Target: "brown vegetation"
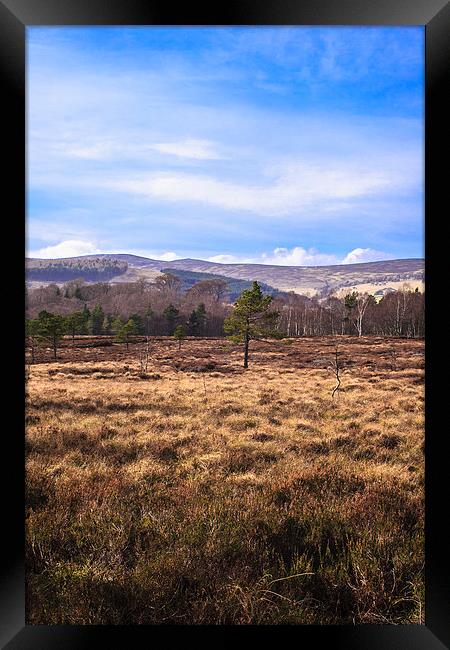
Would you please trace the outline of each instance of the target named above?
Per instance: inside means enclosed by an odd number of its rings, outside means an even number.
[[[186,339],[180,351],[175,340],[151,340],[147,372],[141,370],[137,338],[127,353],[124,343],[86,348],[95,338],[64,339],[57,363],[51,362],[51,352],[41,351],[40,363],[29,367],[26,416],[27,592],[27,622],[31,624],[244,624],[423,623],[423,403],[423,342],[416,340],[338,337],[252,342],[250,369],[242,369],[242,347],[225,340]],[[341,387],[332,399],[336,378],[330,370],[338,338]]]

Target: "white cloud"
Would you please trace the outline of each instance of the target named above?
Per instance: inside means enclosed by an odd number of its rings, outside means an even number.
[[[352,264],[357,263],[379,261],[383,260],[394,259],[394,257],[392,254],[380,251],[375,250],[370,248],[355,248],[346,255],[340,264]]]
[[[208,258],[207,261],[216,263],[227,264],[241,263],[245,263],[243,259],[238,256],[229,254],[219,254]]]
[[[383,192],[405,186],[411,181],[406,174],[393,174],[386,172],[377,164],[373,169],[350,165],[337,167],[332,164],[315,165],[304,162],[295,162],[285,166],[271,183],[256,184],[232,182],[210,176],[185,173],[160,172],[132,177],[118,177],[110,180],[104,179],[104,185],[108,188],[134,194],[139,194],[148,198],[172,202],[194,202],[231,210],[243,210],[270,216],[281,216],[298,213],[307,207],[316,208],[320,205],[327,212],[337,202],[363,197],[368,197],[378,192]]]
[[[305,249],[298,246],[290,250],[286,248],[276,248],[271,255],[263,254],[262,257],[266,264],[301,266],[330,265],[339,263],[339,259],[336,255],[324,254],[313,248]]]
[[[181,258],[174,252],[169,252],[171,251],[160,254],[157,254],[149,255],[151,258],[164,261],[173,261]]]
[[[146,249],[124,248],[119,247],[109,250],[103,250],[100,252],[107,254],[124,254],[133,255],[141,257],[144,257],[155,260],[168,261],[173,261],[177,259],[181,259],[180,255],[172,251],[157,252]]]
[[[223,264],[258,264],[292,266],[320,266],[342,264],[351,264],[383,260],[394,259],[392,254],[368,248],[355,248],[343,257],[334,254],[322,253],[314,248],[306,249],[300,246],[296,246],[291,249],[283,247],[277,247],[270,253],[265,252],[254,256],[223,253],[217,254],[207,258],[207,261]],[[54,245],[28,252],[28,257],[48,259],[86,255],[105,254],[114,254],[125,253],[170,262],[181,258],[175,251],[155,252],[146,250],[126,249],[119,249],[109,250],[99,249],[93,242],[80,240],[66,240]]]
[[[100,253],[100,251],[93,242],[78,240],[66,240],[55,245],[28,252],[28,257],[50,259],[54,258],[71,257],[96,254]]]
[[[259,255],[251,257],[228,254],[226,253],[218,254],[208,258],[208,261],[225,264],[258,264],[292,266],[321,266],[358,263],[394,259],[393,255],[389,253],[378,251],[368,248],[357,248],[347,253],[344,257],[334,254],[322,253],[314,248],[305,249],[299,245],[290,249],[283,247],[277,247],[270,253],[264,252]]]
[[[34,258],[50,259],[66,257],[75,257],[85,255],[108,254],[106,255],[123,254],[127,254],[139,256],[162,261],[173,261],[181,258],[178,254],[173,251],[157,252],[139,249],[127,248],[129,249],[116,248],[109,250],[102,248],[98,248],[92,241],[74,240],[66,240],[58,243],[59,244],[52,245],[31,251],[27,251],[27,256]]]
[[[209,140],[191,139],[184,139],[186,140],[175,142],[157,143],[150,146],[150,148],[165,154],[173,155],[184,158],[190,158],[204,160],[218,160],[224,158],[217,152],[215,143]]]

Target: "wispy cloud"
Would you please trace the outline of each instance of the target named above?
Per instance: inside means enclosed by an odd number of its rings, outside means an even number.
[[[225,158],[216,150],[216,143],[207,140],[188,139],[178,142],[157,143],[149,146],[149,147],[159,152],[184,158],[192,158],[202,160],[219,160]]]
[[[409,159],[399,160],[398,168],[392,171],[392,161],[379,160],[355,163],[337,162],[333,165],[326,160],[321,164],[309,164],[305,161],[293,161],[286,165],[277,178],[257,184],[227,181],[211,176],[194,174],[162,172],[139,176],[135,179],[118,177],[104,183],[108,188],[163,201],[176,202],[197,202],[232,211],[246,210],[260,215],[281,216],[288,214],[298,214],[310,206],[323,207],[328,213],[336,203],[356,198],[367,197],[392,191],[398,192],[415,185],[420,179],[420,169],[414,169]]]

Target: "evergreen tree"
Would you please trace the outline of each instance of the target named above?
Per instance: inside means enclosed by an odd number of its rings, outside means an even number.
[[[38,319],[27,319],[25,323],[25,332],[30,349],[31,353],[31,363],[35,364],[36,350],[41,340],[41,327],[40,323]]]
[[[91,325],[91,333],[94,335],[101,335],[103,330],[103,323],[105,315],[101,306],[97,304],[94,308],[92,312],[90,321]]]
[[[83,326],[84,332],[82,332],[87,334],[90,330],[90,321],[91,315],[90,311],[87,306],[86,303],[84,303],[82,312],[83,316],[84,324],[84,328]]]
[[[66,331],[66,325],[64,317],[58,314],[53,314],[43,310],[38,314],[39,328],[39,335],[44,338],[50,341],[53,348],[54,359],[57,360],[57,349],[61,338]]]
[[[357,304],[357,300],[358,294],[355,290],[353,292],[345,295],[344,300],[344,306],[346,311],[344,318],[343,317],[344,325],[350,323],[350,318]]]
[[[353,293],[347,294],[344,298],[344,303],[346,308],[350,311],[356,306],[358,294],[356,291],[351,292]]]
[[[187,322],[188,331],[192,335],[197,336],[203,333],[205,325],[206,315],[206,311],[205,306],[202,302],[196,309],[192,311]]]
[[[75,334],[83,334],[87,333],[87,325],[83,311],[78,311],[71,314],[66,317],[66,326],[68,333],[72,335],[72,341],[73,343]]]
[[[149,305],[146,310],[144,314],[144,333],[148,336],[150,335],[152,328],[152,324],[154,316],[154,311],[152,310],[150,305]]]
[[[181,325],[177,325],[174,331],[173,335],[175,340],[179,341],[179,348],[181,351],[181,344],[186,335],[184,327]]]
[[[200,325],[198,315],[196,310],[193,310],[190,315],[187,324],[188,330],[190,334],[194,336],[198,336],[200,328]]]
[[[113,321],[111,325],[111,329],[115,334],[115,340],[119,342],[126,343],[127,351],[129,348],[129,343],[131,335],[136,333],[136,325],[133,319],[130,318],[126,323],[119,315]]]
[[[112,330],[112,316],[108,314],[109,315],[105,315],[103,322],[102,328],[104,334],[110,334]]]
[[[249,344],[250,340],[276,335],[274,329],[279,316],[278,311],[269,311],[269,307],[272,300],[272,296],[264,296],[258,283],[254,281],[251,289],[244,290],[235,303],[233,313],[224,321],[224,331],[232,336],[229,337],[235,341],[244,343],[244,368],[248,368],[248,358]]]
[[[145,330],[143,319],[141,315],[136,313],[130,315],[130,319],[134,322],[134,334],[143,334]]]
[[[200,303],[197,308],[196,311],[198,321],[199,325],[199,333],[203,335],[205,327],[206,319],[206,311],[204,303]]]
[[[173,334],[176,324],[176,322],[179,316],[179,310],[175,308],[171,303],[164,311],[163,315],[167,322],[168,326],[168,334],[171,335]]]
[[[112,321],[111,325],[111,329],[113,333],[117,336],[122,328],[124,324],[124,322],[120,315],[117,315]]]
[[[128,351],[129,348],[129,340],[131,335],[136,333],[136,325],[133,319],[129,319],[123,328],[124,338],[125,336],[126,347]]]

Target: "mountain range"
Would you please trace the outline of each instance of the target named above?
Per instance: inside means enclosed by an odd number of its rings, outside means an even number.
[[[353,290],[364,291],[380,295],[390,290],[395,290],[407,282],[413,290],[417,287],[422,291],[424,287],[424,260],[419,258],[390,260],[340,265],[318,266],[287,266],[263,264],[226,264],[194,259],[180,259],[168,262],[129,254],[101,254],[67,258],[49,259],[26,258],[26,282],[31,288],[50,283],[60,284],[71,279],[81,278],[88,282],[132,282],[142,279],[152,282],[161,272],[179,273],[180,279],[189,285],[195,281],[223,277],[231,282],[257,280],[265,285],[266,290],[290,291],[305,295],[315,295],[338,294],[343,291]]]

